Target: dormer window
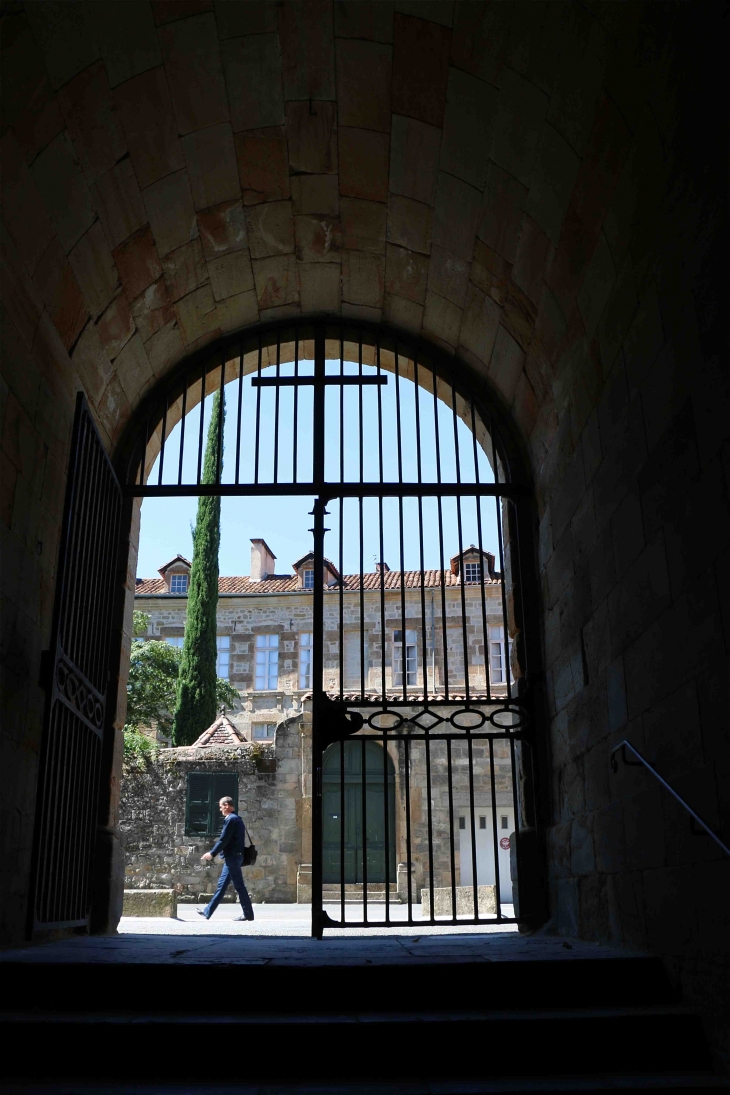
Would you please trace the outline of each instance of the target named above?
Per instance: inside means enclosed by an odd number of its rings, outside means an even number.
[[[482,570],[481,563],[477,562],[465,562],[464,567],[464,579],[465,583],[480,583],[482,579]]]
[[[174,594],[186,594],[188,589],[188,574],[172,574],[170,580],[170,592]]]
[[[302,580],[303,588],[308,589],[314,589],[314,570],[310,568],[302,571]]]

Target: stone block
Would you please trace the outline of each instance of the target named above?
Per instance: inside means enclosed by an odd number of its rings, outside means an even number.
[[[184,167],[184,158],[164,68],[160,66],[125,82],[115,92],[116,106],[128,145],[140,189],[144,189],[161,178]]]
[[[86,5],[67,5],[56,1],[41,7],[33,7],[26,12],[36,39],[44,56],[53,87],[58,89],[78,73],[90,66],[100,56]]]
[[[39,151],[52,141],[64,129],[64,122],[41,54],[27,19],[17,12],[13,18],[7,21],[3,36],[3,117],[5,126],[11,126],[26,163],[32,163]]]
[[[240,195],[239,173],[232,131],[227,122],[188,135],[181,140],[187,165],[195,210],[204,209],[237,199]]]
[[[393,0],[380,0],[376,5],[363,0],[334,0],[335,35],[339,38],[353,38],[384,42],[393,42]]]
[[[385,286],[388,293],[411,300],[415,303],[425,304],[428,272],[428,260],[425,256],[388,244],[386,250],[386,275]]]
[[[139,334],[135,334],[129,341],[115,360],[115,367],[116,375],[130,404],[134,405],[145,391],[150,387],[153,380],[152,368],[148,358]]]
[[[390,138],[388,133],[382,133],[360,128],[352,128],[340,126],[338,133],[340,188],[341,194],[348,197],[366,199],[374,201],[385,201],[388,193],[389,159]]]
[[[161,276],[162,268],[153,236],[149,226],[145,225],[113,251],[113,258],[128,300],[134,299]]]
[[[293,304],[299,302],[299,290],[296,257],[292,254],[256,260],[252,262],[258,303],[260,309],[270,309]]]
[[[471,261],[474,251],[475,239],[481,204],[481,194],[472,186],[443,172],[439,172],[434,216],[433,235],[433,243],[441,246],[466,261]]]
[[[348,198],[343,198],[340,204],[341,212],[342,248],[383,254],[385,250],[386,228],[386,206],[381,203]]]
[[[110,359],[115,359],[135,332],[135,325],[129,305],[124,294],[119,292],[98,320],[98,327],[99,335]]]
[[[200,245],[196,241],[190,246],[195,248],[196,256],[201,245],[202,246],[201,263],[203,256],[209,261],[223,254],[245,248],[248,241],[245,216],[242,201],[226,203],[198,212],[197,219],[200,236]]]
[[[532,182],[526,204],[526,211],[540,227],[556,247],[559,241],[563,222],[579,167],[579,158],[564,137],[551,124],[543,123]]]
[[[272,201],[288,198],[290,194],[289,166],[287,160],[287,148],[283,127],[277,127],[267,130],[237,133],[235,139],[238,169],[244,204],[253,205],[263,201]]]
[[[287,104],[286,115],[289,156],[289,162],[293,171],[314,174],[328,174],[337,172],[337,111],[334,103],[323,101],[315,102],[292,102]]]
[[[308,263],[304,262],[299,264],[299,277],[300,299],[302,310],[307,313],[311,312],[338,313],[340,308],[341,292],[341,270],[340,263]]]
[[[284,121],[284,105],[281,78],[281,56],[278,35],[274,33],[250,34],[223,42],[221,49],[233,130],[238,131],[283,125]]]
[[[216,328],[216,312],[214,296],[210,285],[204,285],[177,302],[175,308],[183,340],[187,346]]]
[[[543,91],[514,71],[505,69],[502,78],[497,116],[494,125],[494,135],[492,147],[492,160],[529,188],[532,178],[536,154],[542,130],[542,124],[548,107],[548,97]]]
[[[440,168],[482,191],[485,183],[492,136],[492,125],[495,118],[499,94],[496,88],[489,85],[469,74],[452,67],[449,74],[440,158]]]
[[[374,42],[354,39],[343,39],[336,43],[336,54],[339,125],[389,132],[391,124],[390,94],[391,90],[391,46]]]
[[[178,300],[194,290],[205,284],[208,279],[208,270],[199,238],[183,245],[163,258],[161,270],[164,270],[165,283],[170,293],[171,300]]]
[[[209,274],[214,297],[217,301],[221,301],[231,296],[246,292],[254,287],[254,283],[250,257],[247,251],[239,251],[211,261],[208,265]]]
[[[35,271],[34,282],[40,293],[64,345],[68,349],[75,343],[88,318],[88,311],[73,271],[56,236],[45,251]]]
[[[446,28],[425,19],[416,19],[406,15],[395,14],[394,26],[392,103],[394,113],[410,117],[440,128],[443,121],[449,65],[450,31]]]
[[[295,241],[297,259],[301,262],[328,262],[337,261],[341,247],[341,232],[339,219],[320,215],[303,215],[294,217]]]
[[[99,178],[91,188],[91,195],[110,245],[114,249],[146,223],[146,214],[131,159],[127,157]]]
[[[390,189],[392,193],[399,194],[430,205],[434,203],[435,198],[441,137],[441,130],[411,118],[394,115],[392,121],[391,138]]]
[[[187,171],[182,170],[164,177],[141,192],[159,255],[163,256],[198,236],[198,229]]]
[[[258,259],[294,252],[294,237],[291,201],[266,202],[246,209],[245,213],[250,251],[252,259]]]
[[[94,318],[101,314],[114,297],[119,286],[119,275],[111,252],[100,222],[97,220],[78,242],[69,255],[69,261],[77,280],[89,312]]]
[[[424,309],[422,305],[400,296],[386,293],[384,297],[384,316],[392,325],[417,334],[421,332]]]
[[[453,892],[451,887],[434,887],[434,916],[453,916]],[[496,914],[496,887],[492,885],[477,885],[477,899],[478,911],[480,915],[492,913]],[[455,890],[456,900],[456,915],[474,916],[474,895],[472,886],[456,886]],[[424,919],[430,919],[431,915],[430,896],[430,888],[424,887],[421,891],[421,914]]]
[[[172,301],[164,278],[159,278],[131,303],[131,313],[142,339],[145,343],[159,330],[176,317]]]
[[[64,250],[68,253],[92,224],[96,218],[88,187],[80,171],[73,147],[67,135],[63,132],[41,152],[31,167],[31,174],[45,206],[49,213]]]
[[[475,286],[470,284],[467,289],[462,326],[459,343],[485,364],[489,362],[498,332],[501,314],[499,307],[494,301]]]
[[[426,254],[430,254],[431,244],[432,207],[399,195],[391,195],[388,202],[387,237],[389,242]]]
[[[295,176],[291,179],[291,189],[294,215],[321,214],[331,216],[338,216],[340,206],[338,178],[334,175],[319,174]]]
[[[145,4],[126,5],[123,9],[115,0],[96,0],[89,8],[94,33],[104,60],[110,83],[112,88],[152,68],[161,65],[161,55],[151,8]]]
[[[344,301],[376,308],[382,306],[384,286],[385,262],[384,256],[356,251],[345,251],[342,256],[342,293]]]
[[[445,298],[460,309],[464,308],[469,281],[470,263],[444,248],[434,245],[431,251],[428,285],[429,292],[434,292]]]
[[[184,135],[228,120],[228,106],[214,13],[207,12],[185,19],[178,20],[157,29],[169,87],[180,135]]]
[[[518,245],[528,189],[511,175],[496,164],[492,163],[489,168],[479,216],[478,235],[490,248],[510,263],[514,262]]]
[[[334,101],[336,97],[333,38],[332,9],[324,0],[314,0],[307,4],[297,4],[279,7],[279,33],[282,51],[284,96],[285,101],[316,99]]]
[[[258,304],[255,289],[228,298],[217,304],[216,310],[217,318],[216,323],[224,334],[235,331],[255,323],[258,318]]]
[[[462,309],[451,301],[429,289],[427,294],[423,319],[423,331],[436,340],[445,348],[451,350],[455,349],[459,342],[459,335],[463,316]]]
[[[174,889],[125,889],[124,894],[122,915],[126,917],[177,917],[177,906],[176,893]]]
[[[127,151],[125,139],[118,123],[111,96],[109,83],[103,62],[99,61],[75,77],[59,91],[59,104],[87,183],[91,184],[118,162]]]

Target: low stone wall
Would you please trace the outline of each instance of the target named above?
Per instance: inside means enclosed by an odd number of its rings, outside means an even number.
[[[137,890],[125,890],[123,902],[123,917],[164,917],[177,918],[177,896],[174,889],[139,889]]]
[[[297,870],[302,857],[301,804],[301,726],[298,718],[279,724],[275,743],[260,746],[247,743],[237,747],[219,747],[164,749],[140,772],[129,773],[123,781],[120,814],[120,830],[125,843],[125,888],[147,890],[174,889],[178,902],[199,902],[200,895],[214,892],[223,864],[222,860],[203,863],[200,856],[211,848],[213,841],[185,833],[187,774],[197,772],[235,772],[238,776],[239,811],[259,851],[256,866],[244,869],[245,881],[253,901],[294,902],[297,898]]]
[[[452,891],[451,887],[434,887],[434,916],[453,916],[453,910]],[[492,885],[479,885],[477,889],[477,902],[479,915],[496,913],[496,887]],[[456,915],[474,916],[474,895],[472,886],[456,886]],[[430,888],[423,888],[421,892],[422,914],[424,918],[430,919]]]

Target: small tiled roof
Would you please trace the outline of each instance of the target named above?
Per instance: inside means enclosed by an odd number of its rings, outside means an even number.
[[[294,592],[303,592],[296,575],[273,575],[261,581],[253,581],[247,576],[219,577],[219,595],[240,593],[271,594]],[[387,571],[362,574],[362,586],[364,590],[376,591],[381,588],[381,580],[385,590],[401,590],[401,571]],[[443,583],[447,587],[459,587],[459,578],[450,571],[426,570],[423,575],[425,588],[438,588]],[[137,579],[135,595],[165,595],[169,593],[164,579]],[[421,588],[421,571],[403,571],[403,585],[407,588]],[[346,590],[360,590],[361,578],[360,574],[344,575],[343,585]],[[495,574],[494,579],[485,578],[484,586],[500,585],[500,576]],[[339,586],[324,587],[331,592],[337,590]]]
[[[238,730],[225,714],[221,714],[207,730],[192,744],[192,748],[219,746],[238,746],[246,740],[242,733]]]
[[[190,568],[192,567],[192,563],[180,554],[178,554],[157,571],[164,577],[165,574],[170,567],[176,564],[181,563]]]

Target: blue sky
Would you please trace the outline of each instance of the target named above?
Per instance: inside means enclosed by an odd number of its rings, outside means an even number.
[[[263,537],[277,557],[277,573],[290,573],[291,564],[312,548],[312,498],[291,497],[223,498],[221,510],[220,574],[249,574],[251,537]],[[178,552],[190,559],[192,551],[192,529],[197,509],[197,498],[147,498],[142,505],[138,576],[149,577]],[[388,374],[388,384],[379,390],[374,386],[363,387],[362,437],[363,479],[378,480],[380,461],[378,435],[383,437],[383,479],[397,482],[399,466],[396,393],[393,375]],[[326,421],[326,479],[339,480],[339,460],[344,457],[345,479],[359,481],[360,441],[359,388],[344,387],[343,412],[340,416],[340,386],[327,388]],[[459,419],[454,440],[454,417],[448,405],[438,402],[438,424],[442,481],[455,481],[457,448],[462,483],[475,481],[472,433]],[[401,436],[400,457],[404,482],[416,482],[416,387],[410,380],[399,380]],[[239,482],[253,479],[257,394],[246,377],[243,385]],[[292,482],[294,422],[294,388],[281,388],[279,398],[279,481]],[[433,482],[437,480],[434,401],[431,393],[419,388],[422,481]],[[275,390],[260,389],[259,476],[265,483],[273,476]],[[299,387],[297,420],[298,478],[311,479],[311,435],[312,389]],[[236,382],[226,386],[223,481],[232,482],[235,478],[238,389]],[[401,540],[398,501],[386,498],[383,503],[383,555],[391,569],[400,569]],[[347,500],[343,517],[343,565],[346,573],[359,572],[360,528],[357,502]],[[420,544],[417,502],[411,497],[403,502],[403,545],[405,569],[420,567]],[[381,551],[378,500],[365,500],[363,516],[364,570],[373,570]],[[427,569],[440,567],[438,508],[434,498],[423,501],[424,564]],[[183,457],[183,481],[195,481],[200,414],[197,407],[187,416]],[[459,549],[457,504],[454,498],[443,498],[442,507],[444,565]],[[482,547],[497,554],[495,500],[481,500]],[[461,505],[462,544],[479,543],[476,501],[464,498]],[[162,483],[177,480],[181,429],[178,425],[167,440]],[[339,566],[339,504],[333,504],[327,522],[326,554]],[[493,481],[492,471],[480,448],[477,455],[480,482]],[[212,405],[211,396],[205,402],[202,427],[206,432]],[[299,363],[300,375],[312,372],[311,362]],[[345,362],[345,372],[357,373],[357,365]],[[157,482],[159,463],[152,470],[149,482]],[[328,372],[339,373],[339,362],[330,362]],[[364,367],[364,375],[373,375],[376,370]],[[282,366],[282,374],[292,373],[292,367]]]

